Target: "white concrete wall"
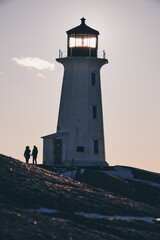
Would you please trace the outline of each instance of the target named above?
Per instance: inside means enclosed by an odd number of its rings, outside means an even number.
[[[105,162],[104,135],[103,132],[103,122],[102,105],[101,96],[100,73],[100,68],[108,61],[104,59],[93,58],[87,57],[71,57],[69,58],[63,58],[56,60],[64,65],[64,73],[59,112],[58,124],[57,125],[58,129],[58,133],[63,132],[68,132],[68,139],[65,145],[62,146],[63,152],[63,161],[70,163],[74,157],[76,164],[84,163],[88,164],[103,165]],[[98,138],[99,142],[99,153],[94,155],[93,140]],[[93,104],[97,106],[97,118],[93,120],[92,113],[92,108]],[[95,86],[92,86],[92,72],[96,72],[96,82]],[[84,152],[77,152],[77,146],[84,146]]]
[[[57,134],[54,134],[43,137],[43,164],[50,165],[54,165],[54,139],[62,139],[62,163],[64,163],[67,157],[67,144],[68,134],[66,133],[61,133],[63,134],[58,134],[58,137]]]

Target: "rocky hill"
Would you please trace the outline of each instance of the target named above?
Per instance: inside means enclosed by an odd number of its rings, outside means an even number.
[[[84,182],[93,186],[95,186],[111,192],[114,193],[119,194],[124,197],[140,202],[146,203],[152,206],[160,207],[160,174],[146,171],[139,169],[128,167],[120,166],[116,166],[111,168],[113,170],[107,169],[109,170],[101,170],[87,169],[81,174],[77,175],[75,179],[79,181]]]
[[[144,172],[139,174],[139,170],[119,167],[111,169],[84,169],[72,170],[71,173],[75,173],[74,176],[76,180],[66,177],[61,174],[35,166],[26,164],[12,158],[0,154],[0,160],[1,164],[0,171],[0,240],[15,240],[42,239],[46,240],[55,239],[71,240],[106,239],[112,240],[133,239],[146,239],[150,240],[155,239],[160,239],[160,223],[158,218],[160,217],[159,198],[159,174]],[[128,173],[128,176],[120,176]]]

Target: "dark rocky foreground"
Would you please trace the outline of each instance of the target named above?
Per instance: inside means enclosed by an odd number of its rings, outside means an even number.
[[[124,239],[131,240],[141,239],[156,240],[160,239],[160,222],[155,221],[149,222],[133,220],[131,221],[111,219],[104,219],[90,218],[83,216],[76,215],[77,212],[92,213],[114,216],[114,215],[127,216],[152,217],[156,218],[160,217],[160,209],[157,204],[151,204],[155,202],[144,203],[139,199],[133,200],[133,197],[125,196],[124,191],[116,190],[115,184],[112,179],[108,180],[110,187],[102,186],[95,187],[92,180],[90,185],[64,177],[53,172],[41,168],[26,164],[12,158],[0,154],[0,160],[1,164],[0,171],[0,240],[29,240],[45,239],[43,240],[58,239],[68,240],[77,239],[90,240],[99,239],[120,240]],[[38,208],[54,209],[58,211],[54,213],[41,213],[28,210],[33,209],[40,209]],[[120,190],[124,188],[121,185],[122,179],[117,177],[115,181],[119,181]],[[159,191],[154,191],[154,198],[159,199]],[[95,173],[94,179],[99,178]],[[138,197],[141,192],[138,189]],[[136,186],[134,186],[134,193],[136,190]]]

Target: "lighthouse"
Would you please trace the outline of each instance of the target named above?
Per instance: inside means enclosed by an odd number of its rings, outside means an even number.
[[[102,56],[98,58],[98,38],[99,32],[85,24],[85,18],[82,18],[79,26],[67,31],[67,56],[63,56],[62,50],[59,53],[59,58],[55,60],[64,66],[64,72],[59,111],[57,126],[57,132],[43,137],[43,164],[68,167],[73,165],[78,167],[93,166],[106,166],[108,165],[105,159],[105,146],[104,141],[103,118],[101,93],[100,70],[103,65],[108,63],[108,61],[105,57],[105,51]]]

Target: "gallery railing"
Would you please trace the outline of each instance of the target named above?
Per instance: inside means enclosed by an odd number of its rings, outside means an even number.
[[[97,51],[97,58],[107,59],[106,58],[106,54],[105,50],[99,50],[101,51]],[[59,58],[64,58],[68,57],[68,55],[67,51],[63,51],[59,49]],[[90,57],[90,54],[88,54],[88,57]],[[72,57],[71,55],[70,57]]]

